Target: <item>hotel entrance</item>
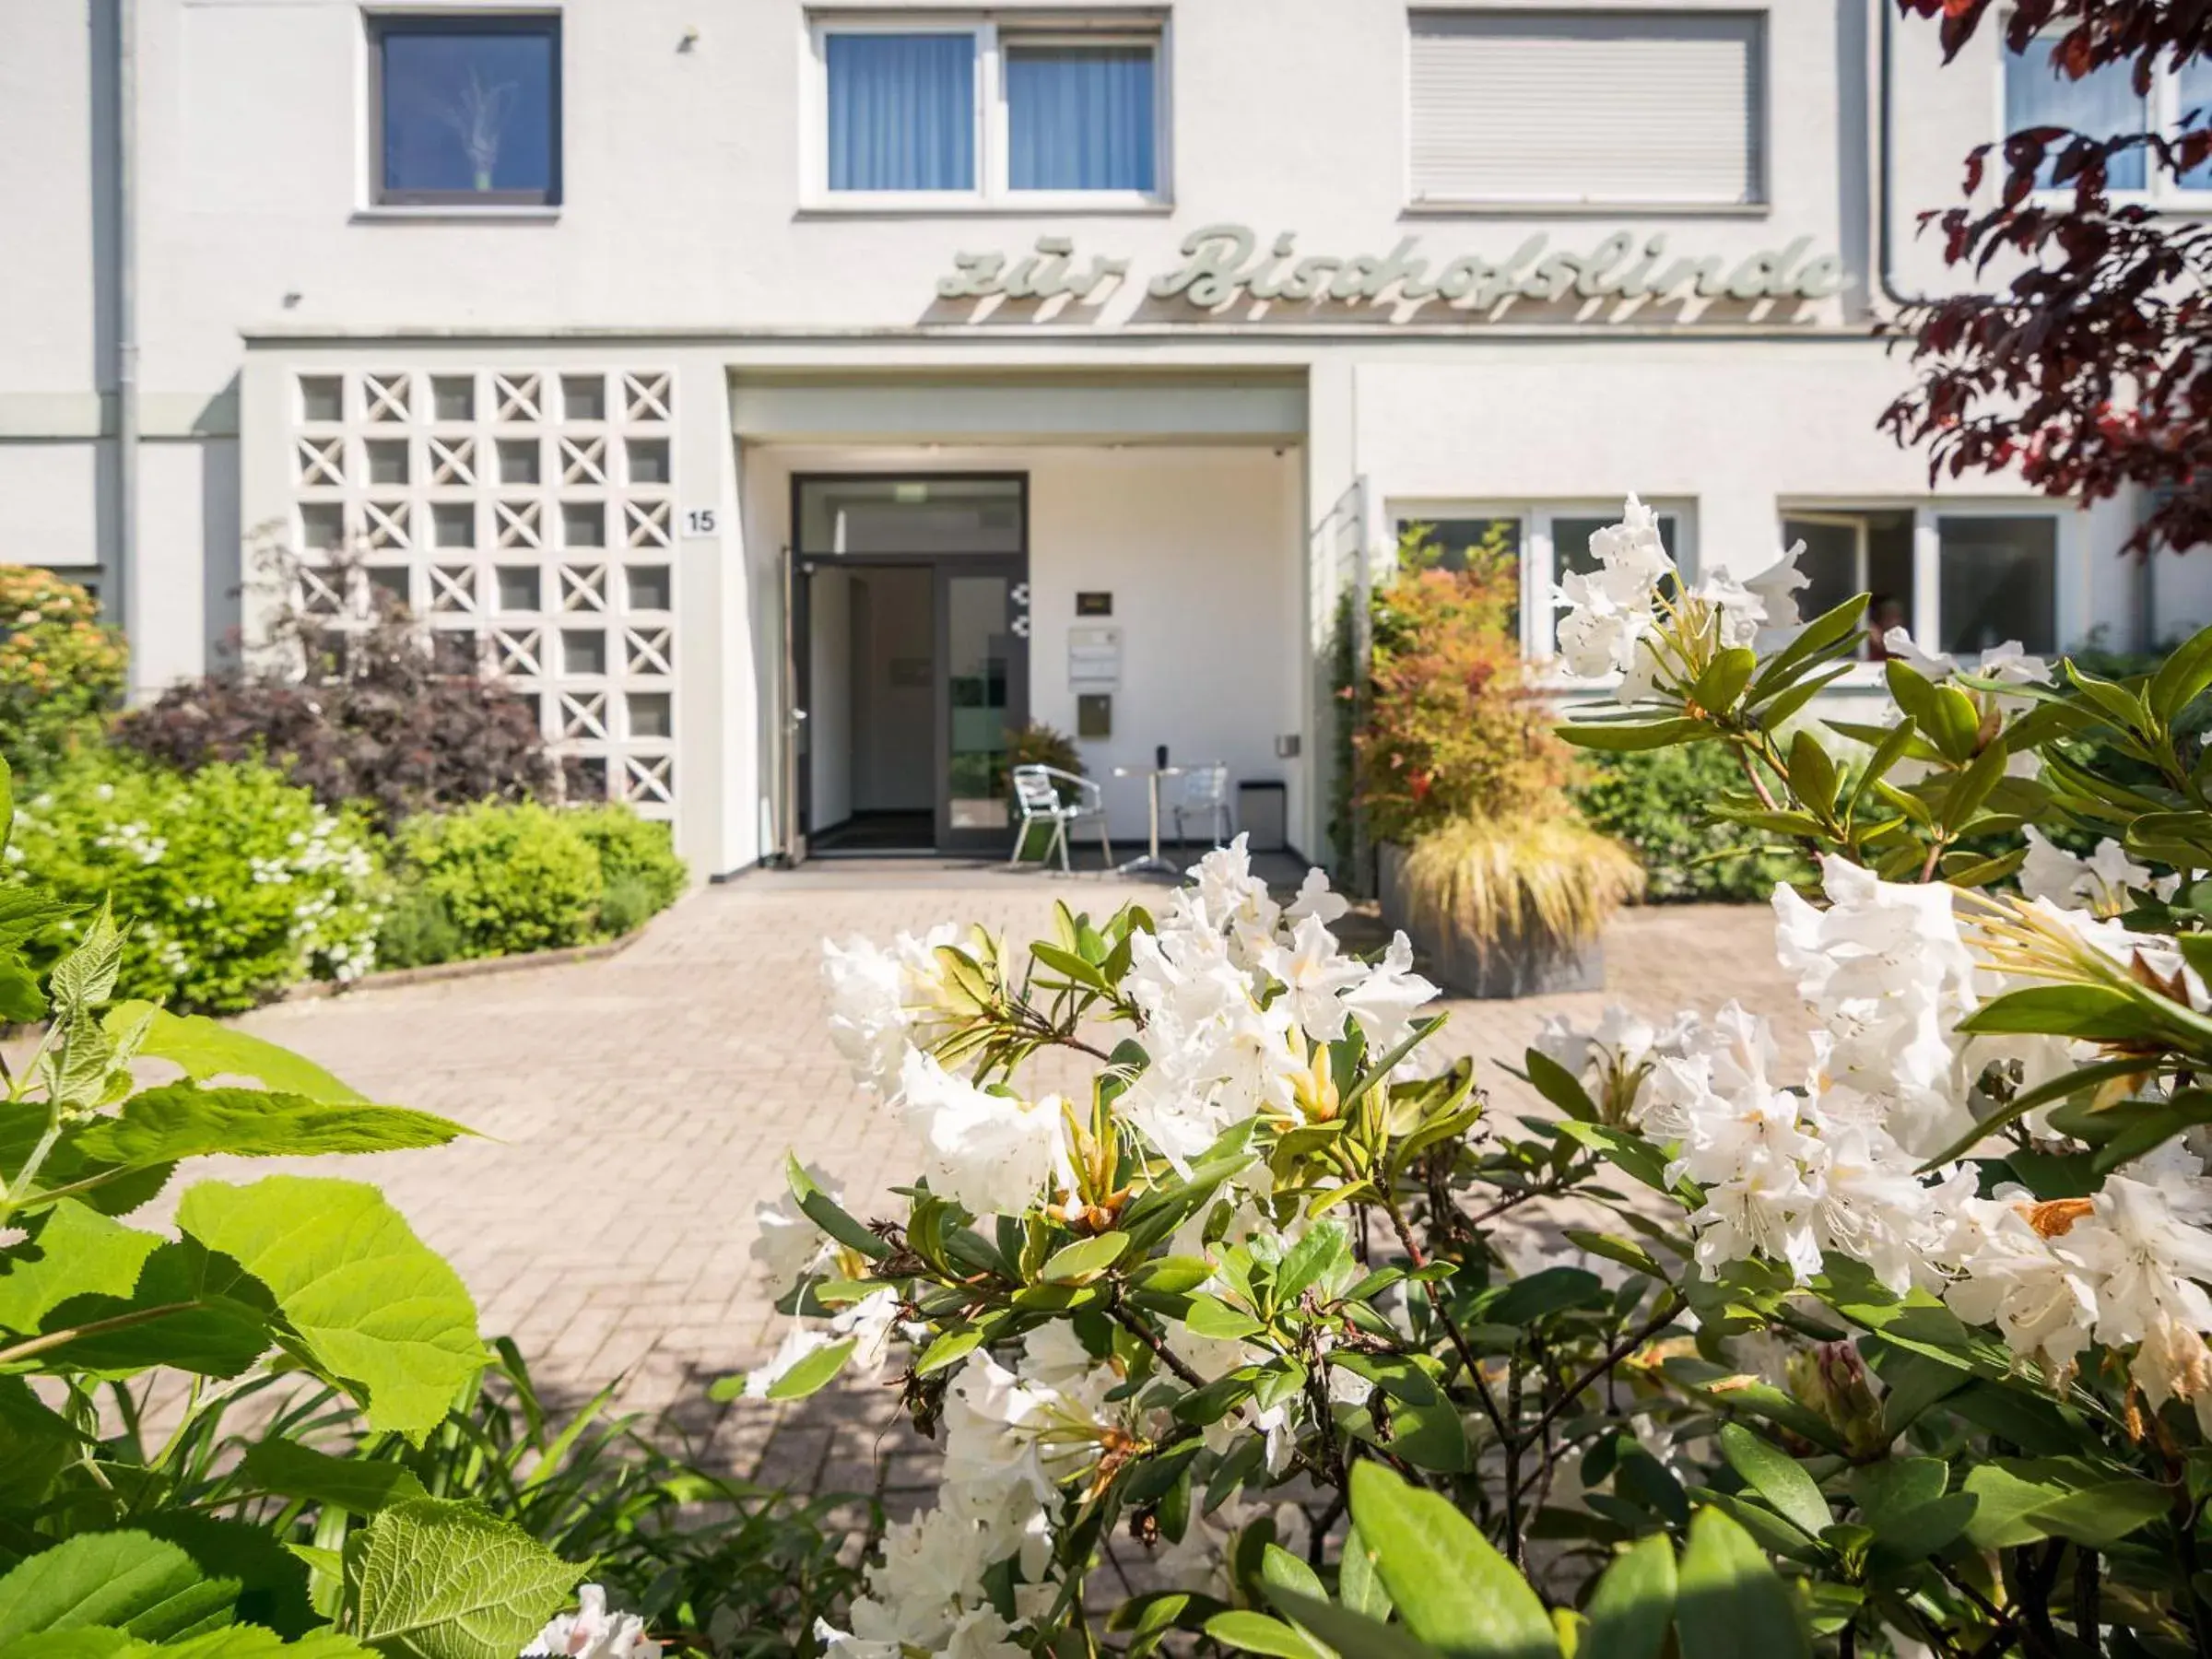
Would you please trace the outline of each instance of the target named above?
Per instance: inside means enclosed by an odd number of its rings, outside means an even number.
[[[1014,738],[1028,720],[1029,618],[1027,478],[1019,475],[817,475],[794,477],[787,672],[795,725],[787,785],[797,810],[792,856],[1005,853]]]

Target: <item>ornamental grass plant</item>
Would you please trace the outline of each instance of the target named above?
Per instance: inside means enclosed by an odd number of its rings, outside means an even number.
[[[1403,850],[1403,867],[1384,880],[1386,902],[1401,903],[1414,935],[1433,949],[1462,940],[1478,963],[1492,958],[1565,960],[1594,940],[1616,908],[1643,893],[1643,872],[1633,852],[1583,822],[1568,790],[1578,773],[1573,751],[1555,735],[1550,707],[1528,678],[1516,626],[1521,587],[1517,559],[1498,535],[1460,554],[1456,568],[1445,568],[1438,549],[1418,525],[1403,537],[1398,572],[1376,594],[1366,712],[1352,739],[1358,794],[1374,841]]]

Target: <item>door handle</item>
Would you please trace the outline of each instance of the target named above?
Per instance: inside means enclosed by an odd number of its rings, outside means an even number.
[[[1014,583],[1009,592],[1009,602],[1017,607],[1026,609],[1030,602],[1030,583],[1026,581]]]
[[[1017,637],[1027,639],[1030,633],[1030,626],[1029,615],[1025,612],[1014,616],[1009,624],[1010,629]]]

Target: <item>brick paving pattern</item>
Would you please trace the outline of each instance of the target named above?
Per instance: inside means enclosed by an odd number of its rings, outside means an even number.
[[[754,874],[688,897],[625,952],[606,959],[276,1006],[248,1018],[250,1029],[311,1055],[375,1099],[445,1112],[482,1135],[444,1149],[316,1162],[316,1172],[374,1180],[473,1288],[487,1332],[514,1336],[550,1397],[580,1399],[621,1372],[627,1406],[660,1412],[701,1435],[711,1461],[778,1485],[890,1492],[928,1483],[926,1447],[895,1421],[892,1391],[841,1389],[791,1407],[706,1406],[706,1384],[771,1349],[779,1320],[748,1257],[755,1206],[781,1192],[785,1147],[839,1176],[856,1210],[911,1169],[903,1131],[859,1097],[827,1038],[817,964],[819,939],[973,920],[1023,940],[1041,935],[1053,898],[1101,916],[1127,898],[1160,890],[1103,879],[917,866]],[[1683,906],[1624,912],[1606,936],[1610,991],[1500,1003],[1454,1002],[1440,1045],[1486,1060],[1516,1060],[1547,1013],[1589,1020],[1615,998],[1653,1018],[1735,997],[1789,1029],[1794,999],[1775,963],[1765,907]],[[1483,1066],[1477,1075],[1502,1106],[1524,1107],[1530,1097],[1512,1079]]]

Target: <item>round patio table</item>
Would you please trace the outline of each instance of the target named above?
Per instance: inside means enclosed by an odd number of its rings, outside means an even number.
[[[1186,769],[1179,766],[1119,766],[1112,769],[1112,775],[1118,778],[1144,777],[1147,781],[1148,799],[1148,850],[1147,853],[1118,865],[1116,873],[1132,874],[1159,872],[1171,876],[1181,875],[1179,867],[1160,853],[1160,785],[1163,779],[1182,775]]]

